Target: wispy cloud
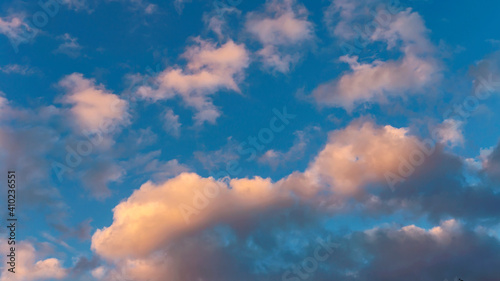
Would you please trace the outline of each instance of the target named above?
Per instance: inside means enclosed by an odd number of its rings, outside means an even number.
[[[351,68],[339,77],[317,87],[312,94],[319,105],[326,106],[342,107],[350,111],[361,103],[370,102],[387,102],[390,97],[404,96],[413,93],[420,93],[434,82],[439,81],[440,73],[440,63],[433,56],[434,48],[427,36],[428,31],[420,15],[408,9],[397,13],[386,26],[378,25],[373,33],[367,36],[371,42],[381,41],[386,43],[389,50],[398,46],[403,55],[399,60],[393,60],[385,61],[377,59],[369,63],[360,62],[358,56],[346,55],[340,57],[340,61],[347,64]]]
[[[253,35],[264,47],[257,52],[266,67],[279,72],[287,73],[300,58],[298,50],[300,45],[305,45],[314,38],[314,31],[313,24],[307,20],[308,12],[304,6],[292,0],[275,0],[271,1],[267,1],[265,7],[265,12],[259,13],[253,12],[248,14],[245,26],[247,31]]]
[[[76,58],[80,56],[83,48],[77,41],[77,38],[73,37],[70,34],[66,33],[63,35],[58,37],[58,39],[62,41],[62,42],[54,52],[56,54],[64,54],[72,58]]]
[[[6,74],[13,74],[28,75],[32,75],[38,72],[37,71],[37,70],[27,65],[12,64],[8,64],[10,65],[0,66],[0,71]]]
[[[178,67],[169,67],[159,74],[152,85],[145,85],[138,88],[136,93],[141,97],[153,100],[171,99],[177,96],[181,97],[185,104],[190,107],[194,108],[197,112],[193,118],[198,126],[206,122],[214,124],[220,115],[219,111],[212,102],[210,96],[221,90],[231,90],[237,92],[241,92],[237,83],[243,79],[244,70],[249,64],[249,55],[244,45],[229,41],[219,46],[219,45],[197,38],[194,39],[195,44],[187,48],[182,57],[186,59],[187,63],[184,68]]]

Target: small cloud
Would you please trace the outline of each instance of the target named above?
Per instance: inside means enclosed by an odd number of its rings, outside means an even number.
[[[53,224],[53,227],[62,234],[62,238],[64,239],[71,238],[77,238],[81,241],[85,241],[90,239],[91,235],[92,227],[90,224],[92,220],[93,219],[88,219],[86,220],[81,222],[77,225],[72,227],[64,224]]]
[[[156,150],[146,153],[140,153],[135,157],[127,161],[122,163],[129,173],[133,173],[136,175],[144,175],[149,177],[155,181],[163,181],[167,179],[178,175],[184,172],[188,172],[190,169],[185,165],[181,163],[176,159],[173,159],[166,161],[160,159],[161,155],[161,150]]]
[[[18,49],[18,46],[24,43],[31,42],[35,37],[38,31],[38,30],[30,27],[24,20],[25,16],[23,15],[12,15],[5,17],[0,17],[0,34],[4,35],[9,39],[11,44],[17,53]]]
[[[56,50],[54,50],[55,55],[56,54],[64,54],[72,58],[74,58],[79,57],[83,48],[77,41],[77,38],[73,37],[70,34],[66,33],[63,35],[58,37],[58,39],[63,41]]]
[[[66,5],[68,9],[76,11],[85,10],[87,10],[89,13],[93,11],[90,9],[88,4],[86,0],[58,0],[59,3]]]
[[[0,66],[0,71],[6,74],[11,74],[30,75],[36,73],[35,69],[30,67],[26,65],[12,64],[8,64],[10,65]]]
[[[145,13],[147,14],[151,14],[155,12],[156,10],[157,12],[158,6],[154,4],[148,4],[145,9]]]
[[[91,275],[95,278],[100,280],[101,279],[105,276],[106,272],[106,268],[104,266],[100,266],[91,271]]]
[[[274,168],[278,167],[278,166],[298,160],[302,158],[309,143],[311,139],[314,135],[320,131],[320,127],[309,127],[304,130],[295,132],[295,139],[293,144],[288,151],[284,152],[278,151],[271,149],[259,158],[259,162],[269,165]]]
[[[320,85],[313,90],[312,94],[318,104],[322,106],[341,107],[349,111],[364,103],[373,102],[386,103],[389,97],[395,97],[413,94],[421,93],[440,79],[441,75],[440,63],[435,57],[435,49],[428,37],[428,31],[421,16],[416,12],[408,9],[395,15],[388,26],[377,26],[367,43],[373,43],[378,41],[386,42],[388,51],[398,46],[403,56],[397,60],[389,60],[385,61],[377,59],[367,63],[362,61],[357,55],[342,55],[338,61],[348,64],[350,70],[338,77]],[[342,38],[351,36],[342,31]]]
[[[215,124],[216,120],[221,114],[218,108],[213,104],[211,96],[222,90],[228,90],[240,93],[239,82],[243,80],[244,76],[244,71],[248,66],[250,62],[249,53],[243,44],[237,44],[231,40],[221,45],[203,40],[197,37],[194,45],[187,48],[185,52],[181,57],[188,61],[185,67],[176,66],[167,68],[153,78],[151,83],[148,83],[137,88],[136,93],[140,97],[154,101],[169,99],[179,96],[187,106],[193,108],[196,112],[193,118],[196,125],[201,125],[205,122]]]
[[[180,133],[180,129],[181,125],[178,120],[179,120],[179,116],[174,113],[172,109],[167,109],[164,114],[163,118],[164,122],[164,128],[166,132],[175,137],[179,137]]]
[[[298,62],[301,56],[297,50],[301,46],[312,40],[314,36],[314,28],[312,23],[307,20],[308,12],[306,8],[302,5],[296,4],[295,1],[268,1],[265,6],[265,12],[261,13],[250,13],[247,18],[246,25],[246,30],[256,38],[264,46],[258,53],[265,67],[280,72],[285,73],[289,72],[293,65]]]
[[[100,131],[105,133],[109,133],[114,130],[105,128],[109,126],[111,128],[129,123],[128,102],[122,99],[118,96],[108,91],[101,85],[96,85],[95,80],[84,78],[82,74],[78,73],[74,73],[63,78],[58,84],[67,92],[60,101],[71,106],[70,112],[76,123],[82,130]]]
[[[226,144],[219,149],[214,151],[198,151],[194,152],[194,157],[202,164],[204,168],[210,171],[223,167],[228,163],[232,161],[237,161],[240,159],[240,155],[238,151],[240,144],[229,137]]]
[[[435,128],[434,133],[437,138],[440,142],[448,144],[452,147],[459,145],[463,145],[464,139],[462,132],[463,122],[453,119],[446,119],[440,124]]]
[[[484,40],[489,43],[493,46],[498,47],[496,46],[500,46],[500,40],[494,39],[486,39],[488,40]]]
[[[174,6],[177,13],[180,15],[182,14],[184,8],[184,4],[192,1],[190,0],[175,0],[174,2]]]

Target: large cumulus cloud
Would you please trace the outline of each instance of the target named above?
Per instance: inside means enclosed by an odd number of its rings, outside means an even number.
[[[447,254],[447,261],[439,259],[446,253],[464,243],[471,251],[484,252],[491,257],[495,256],[488,246],[499,247],[497,237],[478,231],[470,231],[468,227],[475,225],[487,229],[495,223],[499,195],[486,187],[469,186],[463,179],[463,159],[445,152],[439,145],[427,155],[424,162],[393,189],[389,188],[384,174],[398,170],[402,162],[427,145],[422,140],[409,134],[407,129],[388,126],[379,126],[368,120],[357,120],[345,128],[332,132],[325,147],[303,172],[295,172],[276,182],[261,178],[219,180],[201,177],[193,173],[185,173],[159,184],[147,183],[114,208],[114,219],[112,225],[97,230],[92,237],[92,249],[107,261],[101,272],[106,280],[118,280],[124,276],[136,281],[147,276],[152,280],[181,280],[201,278],[208,280],[232,280],[237,277],[250,280],[274,280],[301,261],[308,252],[314,250],[316,238],[334,236],[342,247],[337,250],[345,256],[332,255],[331,263],[326,263],[315,272],[315,280],[329,280],[333,277],[348,280],[368,280],[369,275],[378,280],[394,280],[412,272],[429,269],[428,273],[418,275],[427,280],[450,277],[464,265],[463,259]],[[345,237],[330,233],[324,223],[329,216],[347,212],[357,212],[363,217],[372,218],[404,212],[410,219],[426,218],[439,225],[428,230],[411,225],[399,229],[392,226],[352,233]],[[474,275],[491,278],[493,271]],[[384,271],[390,259],[397,261]],[[473,270],[480,271],[480,264],[473,264]],[[386,245],[387,251],[382,251],[377,245]],[[416,255],[403,255],[416,250]],[[465,248],[461,254],[470,255]]]

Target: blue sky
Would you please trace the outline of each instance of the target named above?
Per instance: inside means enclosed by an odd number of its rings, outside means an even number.
[[[2,171],[15,170],[18,178],[18,273],[11,274],[4,265],[0,280],[317,280],[399,280],[417,275],[419,280],[494,280],[498,277],[500,148],[499,139],[500,36],[497,1],[427,1],[337,0],[325,1],[270,0],[164,1],[134,0],[69,0],[29,1],[9,0],[0,2],[0,164]],[[324,261],[315,254],[318,246],[329,256]],[[332,253],[318,239],[334,244]],[[8,243],[1,237],[2,250]]]

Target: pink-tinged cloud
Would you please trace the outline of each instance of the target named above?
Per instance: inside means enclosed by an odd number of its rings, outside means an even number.
[[[401,59],[388,61],[376,60],[369,63],[360,63],[357,56],[344,55],[340,57],[340,61],[348,64],[350,69],[337,78],[318,86],[312,93],[316,101],[322,106],[342,107],[351,112],[357,106],[366,102],[386,103],[391,97],[404,97],[409,94],[421,93],[425,89],[440,79],[440,67],[438,61],[433,57],[434,49],[427,37],[428,32],[422,19],[419,14],[409,9],[396,14],[388,26],[378,26],[370,38],[371,42],[382,41],[386,43],[389,50],[401,44],[400,49],[403,55]]]
[[[108,259],[143,258],[166,246],[185,235],[199,231],[214,224],[224,222],[229,223],[239,220],[247,214],[263,211],[286,203],[289,198],[287,194],[274,188],[269,179],[256,178],[252,179],[234,179],[229,183],[230,189],[225,183],[209,178],[203,178],[195,174],[184,173],[159,185],[148,182],[135,192],[126,200],[115,207],[113,223],[110,227],[97,230],[92,237],[92,249],[102,256]]]
[[[10,253],[10,247],[5,239],[0,239],[2,252],[4,254],[2,260],[2,273],[0,277],[0,281],[30,281],[53,280],[59,280],[67,276],[68,270],[62,266],[61,260],[54,258],[42,258],[43,253],[37,251],[31,243],[27,241],[16,241],[15,250],[16,259],[15,266],[15,273],[12,273],[7,270],[9,267],[7,264],[9,258],[5,256]]]
[[[362,187],[370,183],[383,183],[386,179],[386,173],[397,171],[402,159],[407,158],[413,151],[419,151],[423,144],[418,138],[409,135],[406,128],[397,128],[387,125],[383,127],[379,127],[370,122],[355,122],[344,129],[330,133],[328,143],[311,164],[307,171],[315,180],[327,185],[337,194],[348,195],[354,195],[362,191]]]
[[[284,73],[289,72],[293,65],[297,63],[301,57],[298,53],[297,48],[311,41],[314,37],[314,25],[307,19],[308,13],[307,9],[302,5],[293,0],[272,0],[265,3],[265,11],[261,13],[253,12],[248,14],[245,26],[246,31],[248,32],[261,43],[263,47],[257,53],[265,67]]]
[[[220,46],[198,38],[195,40],[196,44],[188,48],[182,56],[188,62],[185,68],[175,67],[169,67],[158,75],[155,79],[153,85],[143,85],[137,89],[137,94],[144,98],[155,100],[170,99],[176,96],[180,96],[186,105],[193,108],[197,111],[194,117],[198,125],[205,122],[214,123],[220,115],[220,113],[213,103],[210,96],[221,90],[229,90],[240,93],[238,83],[244,79],[244,69],[248,67],[249,63],[249,56],[244,44],[237,44],[231,40]]]
[[[82,74],[74,73],[63,78],[58,84],[65,89],[66,93],[61,100],[62,103],[70,105],[70,112],[79,128],[83,130],[94,131],[101,131],[104,133],[112,133],[107,132],[108,128],[117,127],[128,123],[129,115],[127,111],[128,102],[122,99],[118,96],[109,92],[100,85],[96,85],[94,80],[84,78]]]

